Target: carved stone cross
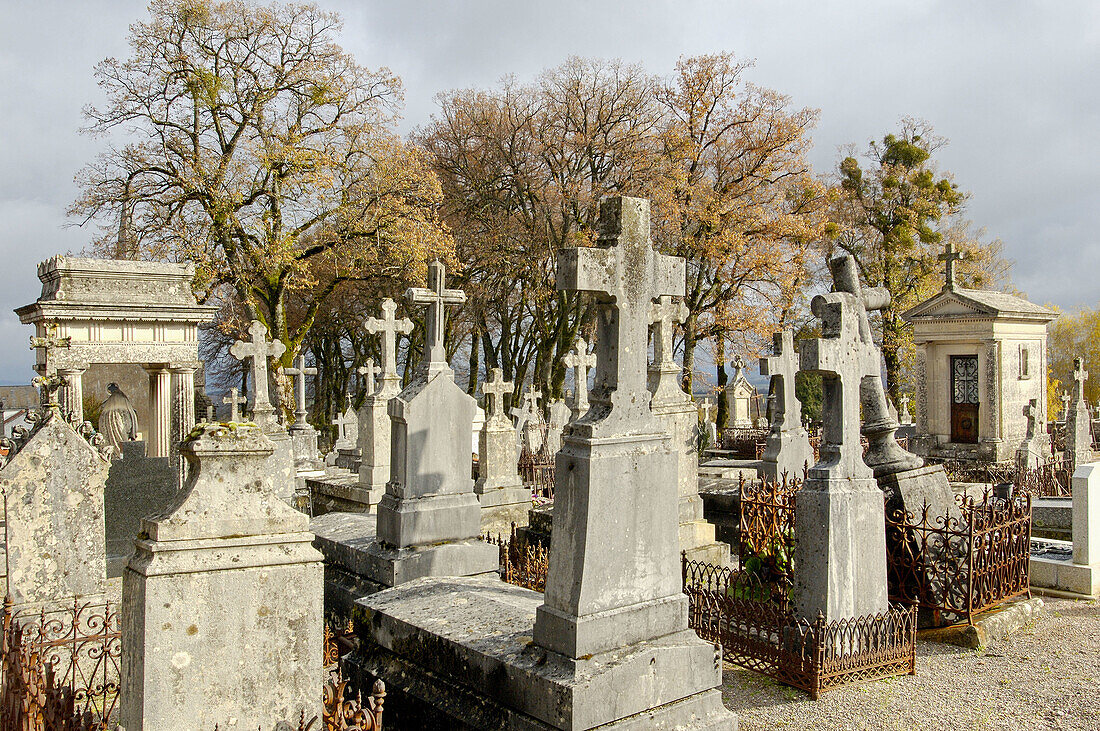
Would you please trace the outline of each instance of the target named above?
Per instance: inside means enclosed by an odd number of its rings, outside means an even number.
[[[594,293],[599,313],[597,317],[597,361],[595,383],[590,398],[593,406],[580,421],[590,431],[589,435],[654,433],[661,429],[650,409],[648,388],[647,345],[652,301],[663,295],[682,297],[685,292],[685,259],[658,254],[650,243],[649,200],[620,197],[607,200],[601,205],[599,238],[595,247],[565,249],[558,255],[557,290]]]
[[[760,358],[760,373],[773,379],[778,379],[778,387],[775,391],[777,403],[771,415],[773,431],[783,428],[798,429],[801,421],[801,410],[796,395],[796,376],[798,369],[798,357],[794,345],[793,332],[789,329],[773,335],[774,355]]]
[[[251,341],[237,341],[230,347],[230,353],[238,360],[243,361],[248,358],[252,358],[253,420],[262,427],[275,423],[274,412],[268,393],[268,357],[278,358],[286,351],[285,345],[279,340],[267,341],[268,330],[259,320],[253,320],[248,330],[251,337]]]
[[[346,411],[342,413],[338,413],[337,418],[331,422],[338,429],[338,442],[347,442],[347,429],[353,422],[357,422],[357,417]]]
[[[1027,424],[1026,439],[1031,440],[1036,436],[1039,413],[1037,403],[1037,399],[1029,399],[1028,405],[1023,408],[1023,414],[1027,420]]]
[[[1060,399],[1063,404],[1063,420],[1068,420],[1069,409],[1069,405],[1071,401],[1071,398],[1067,391],[1063,390],[1062,394]]]
[[[901,413],[908,413],[908,407],[911,401],[910,397],[906,394],[902,394],[899,398],[899,402],[901,406]]]
[[[501,368],[491,368],[490,377],[482,386],[482,392],[486,400],[487,423],[492,421],[495,425],[500,422],[509,423],[505,413],[504,402],[505,395],[511,393],[513,386],[513,382],[503,380],[503,372]]]
[[[378,391],[399,391],[400,380],[396,367],[396,354],[397,334],[409,334],[414,326],[408,318],[395,319],[396,305],[392,299],[386,297],[381,304],[382,318],[368,317],[365,321],[365,328],[369,333],[381,335],[381,366],[382,384]]]
[[[1089,376],[1088,372],[1084,367],[1082,358],[1078,357],[1074,359],[1074,369],[1073,373],[1074,385],[1074,390],[1073,403],[1079,403],[1084,401],[1084,385]]]
[[[714,407],[713,401],[708,396],[701,401],[699,406],[703,413],[703,422],[705,423],[710,421],[710,417]]]
[[[573,400],[572,409],[574,420],[583,415],[589,409],[588,394],[588,369],[594,367],[597,361],[596,354],[588,354],[588,344],[583,338],[577,337],[573,348],[563,358],[563,362],[566,367],[574,369],[575,391],[575,396]]]
[[[532,383],[524,393],[522,399],[522,407],[530,414],[534,415],[538,413],[538,402],[542,399],[543,395],[542,391],[536,389]]]
[[[946,265],[944,290],[954,290],[956,287],[956,281],[955,262],[965,258],[964,252],[956,252],[953,242],[948,241],[945,246],[944,253],[938,256],[938,260],[945,262]]]
[[[673,337],[676,324],[682,322],[686,319],[688,312],[686,305],[670,296],[662,295],[651,306],[651,321],[653,328],[654,363],[659,366],[675,366],[673,355]]]
[[[372,396],[376,394],[376,378],[384,370],[375,364],[373,358],[368,358],[365,362],[365,366],[358,368],[357,371],[360,376],[364,378],[367,396]]]
[[[445,266],[436,259],[428,267],[428,288],[409,288],[406,293],[406,299],[409,303],[426,307],[425,340],[422,359],[417,373],[430,378],[439,372],[450,370],[446,354],[444,338],[445,334],[445,306],[458,306],[466,301],[466,294],[459,289],[445,289]]]
[[[294,362],[294,367],[284,369],[284,373],[294,377],[294,381],[296,401],[295,422],[297,426],[305,426],[308,415],[306,408],[306,377],[310,375],[317,375],[318,371],[316,367],[306,367],[304,354],[300,354]]]
[[[239,395],[239,391],[236,387],[230,388],[230,395],[223,398],[222,403],[230,406],[230,422],[240,422],[240,413],[237,406],[244,406],[247,402],[247,398]]]

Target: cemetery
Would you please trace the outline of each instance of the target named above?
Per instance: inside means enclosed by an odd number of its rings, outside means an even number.
[[[1100,696],[1100,417],[1091,401],[1092,335],[1052,304],[1036,305],[1009,279],[999,246],[951,227],[966,195],[929,160],[940,144],[911,120],[822,178],[803,159],[814,117],[747,81],[730,53],[680,59],[676,76],[660,78],[576,59],[528,84],[439,95],[440,114],[406,136],[393,127],[401,79],[365,68],[336,43],[341,18],[316,6],[162,2],[131,28],[133,58],[96,67],[113,106],[87,110],[94,132],[144,129],[148,139],[114,151],[84,172],[86,189],[71,213],[104,229],[79,255],[41,252],[34,301],[12,309],[25,331],[8,348],[34,375],[5,388],[0,453],[5,598],[0,626],[0,731],[380,731],[384,729],[695,730],[786,728],[1089,728]],[[900,189],[924,199],[886,234],[879,204]],[[719,184],[743,159],[756,159],[764,176],[744,189]],[[704,119],[694,119],[701,89],[719,95]],[[710,132],[709,113],[745,136]]]

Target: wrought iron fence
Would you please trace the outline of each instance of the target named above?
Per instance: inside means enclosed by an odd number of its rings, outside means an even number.
[[[756,574],[689,560],[682,555],[684,590],[689,600],[689,624],[703,639],[721,644],[724,659],[808,692],[816,700],[823,691],[853,682],[915,673],[916,608],[896,605],[881,613],[847,619],[828,621],[820,615],[813,621],[795,616],[790,606],[789,590],[778,583],[764,581]]]
[[[497,545],[499,550],[500,574],[503,581],[539,592],[544,592],[549,562],[549,550],[539,544],[533,544],[518,538],[515,523],[512,523],[510,537],[484,535],[482,539],[493,545]]]
[[[762,456],[762,452],[768,433],[768,429],[733,427],[728,427],[720,432],[717,447],[722,450],[729,452],[736,458],[749,459],[758,459]]]
[[[1070,458],[1050,461],[1037,467],[1017,471],[1012,480],[1018,492],[1027,494],[1033,497],[1072,497],[1072,476],[1075,467],[1074,460]]]
[[[555,455],[547,454],[545,449],[533,454],[524,447],[521,453],[518,463],[518,469],[524,486],[531,490],[533,496],[545,500],[552,500],[554,495],[555,471]]]
[[[746,482],[742,476],[740,482],[739,559],[742,568],[767,580],[790,583],[791,557],[794,545],[794,502],[796,493],[803,481],[783,475],[780,481],[765,480]]]
[[[0,714],[2,731],[89,731],[111,728],[118,701],[121,651],[121,636],[117,608],[109,603],[86,603],[74,600],[72,605],[52,611],[26,612],[14,611],[10,596],[4,602],[2,638],[0,642]]]
[[[1029,585],[1031,515],[1031,496],[1026,494],[1012,499],[993,498],[987,490],[980,502],[969,496],[957,496],[955,507],[942,514],[931,514],[927,503],[918,515],[897,509],[886,517],[889,592],[892,600],[920,607],[936,626],[959,621],[972,623],[975,615],[1014,598],[1030,594]]]

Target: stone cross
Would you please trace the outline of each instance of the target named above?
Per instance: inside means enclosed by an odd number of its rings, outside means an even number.
[[[1037,431],[1037,427],[1039,412],[1037,405],[1037,399],[1029,399],[1028,405],[1023,408],[1023,414],[1027,420],[1027,424],[1026,439],[1030,440],[1035,438]]]
[[[789,329],[773,335],[774,355],[760,358],[760,374],[779,379],[779,388],[775,390],[777,405],[771,416],[771,425],[773,429],[783,428],[792,429],[798,428],[801,420],[801,410],[796,395],[796,376],[798,369],[797,353],[794,346],[793,332]]]
[[[528,413],[533,415],[538,413],[538,404],[543,396],[542,390],[536,390],[535,385],[531,384],[523,395],[522,400],[522,406]]]
[[[57,323],[49,323],[45,328],[46,336],[30,336],[29,341],[30,350],[44,350],[46,354],[47,365],[50,351],[57,348],[70,348],[72,340],[71,336],[58,337],[57,333],[59,329]]]
[[[241,417],[237,406],[244,406],[247,402],[247,398],[239,395],[238,389],[234,387],[230,389],[230,395],[223,398],[222,403],[230,406],[230,422],[238,422]]]
[[[651,322],[653,326],[654,363],[659,366],[675,365],[673,357],[673,336],[676,323],[682,322],[686,319],[688,312],[686,305],[670,296],[662,294],[651,307]]]
[[[954,290],[956,287],[956,281],[955,262],[965,258],[964,252],[956,252],[953,241],[948,241],[945,246],[944,253],[939,255],[938,259],[946,263],[945,282],[944,290]]]
[[[658,254],[650,242],[649,201],[642,199],[621,197],[607,200],[601,205],[599,238],[595,246],[566,249],[559,254],[556,285],[558,290],[594,293],[599,313],[597,320],[597,360],[595,382],[590,398],[595,408],[589,410],[591,436],[601,433],[624,435],[653,432],[660,429],[649,405],[647,349],[636,344],[647,343],[652,301],[663,295],[682,297],[686,291],[685,259]]]
[[[1060,399],[1063,404],[1063,420],[1068,420],[1069,406],[1071,399],[1067,391],[1063,390],[1063,392]]]
[[[708,397],[702,400],[699,407],[703,413],[703,422],[706,423],[710,421],[711,412],[713,411],[714,405],[711,399]]]
[[[308,416],[306,408],[306,376],[317,375],[319,371],[314,367],[306,367],[304,354],[299,354],[294,363],[294,367],[284,369],[284,373],[295,377],[294,381],[296,401],[295,421],[296,425],[304,427]]]
[[[504,397],[513,390],[513,382],[503,380],[503,372],[501,368],[491,368],[490,377],[482,386],[482,392],[486,400],[485,408],[487,416],[487,422],[507,422],[504,407]]]
[[[381,304],[382,318],[368,317],[365,321],[365,328],[369,333],[381,335],[381,358],[382,390],[386,390],[387,383],[400,383],[396,368],[396,347],[398,334],[409,334],[413,327],[411,320],[404,318],[399,320],[395,318],[396,305],[392,299],[386,297]]]
[[[466,294],[459,289],[445,289],[445,267],[439,260],[435,260],[428,267],[428,288],[409,288],[406,293],[406,299],[409,303],[426,307],[425,340],[422,359],[418,371],[429,378],[442,371],[449,371],[444,341],[445,331],[445,306],[458,306],[466,301]]]
[[[382,373],[383,369],[375,365],[373,358],[367,358],[365,366],[358,368],[358,374],[365,379],[366,391],[366,396],[373,396],[376,392],[376,377]]]
[[[1084,401],[1084,382],[1088,379],[1089,375],[1083,364],[1083,359],[1078,357],[1074,359],[1074,369],[1073,373],[1074,383],[1074,390],[1073,403],[1079,403]]]
[[[588,344],[583,338],[577,337],[573,348],[563,358],[563,362],[566,367],[574,369],[575,395],[572,406],[573,418],[575,420],[587,412],[589,406],[588,399],[588,369],[596,366],[597,359],[596,354],[588,354]]]
[[[259,320],[252,320],[248,330],[252,341],[237,341],[230,347],[230,353],[238,360],[243,361],[247,358],[252,358],[253,420],[261,426],[268,426],[275,422],[274,409],[270,402],[268,391],[268,357],[278,358],[287,350],[280,340],[267,341],[268,330]]]
[[[899,422],[904,425],[907,425],[911,423],[912,419],[909,409],[909,405],[911,400],[907,394],[903,394],[898,398],[901,405],[899,417]]]
[[[208,405],[206,408],[206,421],[209,423],[213,423],[215,420],[215,407],[212,405]]]
[[[337,418],[331,422],[338,429],[338,442],[347,442],[347,427],[350,426],[353,421],[357,421],[357,418],[354,418],[346,412],[338,413]]]

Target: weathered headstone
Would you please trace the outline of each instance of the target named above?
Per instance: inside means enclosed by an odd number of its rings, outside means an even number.
[[[908,426],[912,424],[912,417],[909,408],[910,398],[907,394],[903,394],[899,399],[901,407],[898,419],[899,423],[904,426]]]
[[[703,423],[707,439],[706,442],[709,448],[714,448],[718,446],[718,435],[716,422],[711,418],[711,414],[714,409],[714,402],[709,397],[705,397],[700,404],[700,408],[702,411]]]
[[[564,365],[574,371],[575,392],[574,397],[570,405],[572,413],[571,421],[575,421],[581,417],[587,412],[589,407],[588,394],[588,371],[596,366],[596,357],[594,353],[588,353],[588,344],[583,338],[577,337],[573,347],[563,358]]]
[[[543,395],[541,390],[537,390],[532,383],[523,394],[520,406],[512,409],[512,415],[516,418],[515,437],[518,445],[532,455],[541,452],[544,439],[542,414],[539,403]]]
[[[378,649],[363,654],[364,670],[403,666],[409,680],[433,667],[432,687],[417,697],[429,704],[445,686],[448,698],[463,699],[463,708],[434,706],[451,719],[475,711],[485,727],[568,728],[734,729],[737,719],[720,703],[721,666],[714,647],[689,630],[678,555],[675,482],[677,454],[652,410],[646,382],[647,336],[652,300],[662,295],[683,296],[685,272],[683,259],[658,255],[649,241],[648,201],[615,197],[601,207],[600,235],[595,247],[563,249],[558,256],[557,288],[594,293],[600,310],[597,370],[589,410],[569,428],[557,457],[554,525],[545,595],[482,579],[468,578],[417,582],[361,600],[368,618],[365,629]],[[400,691],[413,695],[424,687],[403,683]],[[537,614],[531,643],[530,611]]]
[[[751,404],[752,398],[755,394],[755,389],[744,374],[746,364],[741,357],[737,356],[732,364],[735,370],[734,374],[727,387],[727,396],[730,412],[730,426],[737,428],[751,428],[753,424],[751,416]]]
[[[1072,399],[1067,391],[1063,390],[1060,400],[1062,403],[1062,422],[1068,422],[1069,416],[1069,406]]]
[[[682,368],[673,360],[673,333],[675,325],[687,317],[687,306],[667,295],[661,295],[651,307],[652,333],[654,360],[648,369],[652,411],[672,440],[672,447],[676,455],[676,474],[679,548],[689,559],[720,565],[729,564],[730,545],[715,540],[715,528],[704,519],[702,500],[698,493],[699,463],[695,437],[698,424],[698,411],[690,396],[682,388],[680,382]]]
[[[821,374],[824,400],[822,411],[824,426],[819,462],[812,467],[796,498],[794,564],[796,568],[792,603],[797,614],[812,621],[820,612],[828,621],[881,612],[888,608],[883,498],[870,467],[863,460],[860,439],[860,393],[866,380],[881,378],[879,349],[873,343],[864,308],[867,301],[884,307],[890,295],[882,288],[864,291],[863,298],[845,290],[838,274],[844,257],[836,257],[830,263],[837,291],[814,297],[810,309],[821,321],[823,337],[801,341],[800,370]]]
[[[1088,403],[1084,396],[1084,383],[1088,378],[1088,373],[1083,364],[1083,360],[1079,357],[1074,359],[1074,367],[1073,376],[1074,382],[1073,395],[1069,405],[1066,426],[1066,446],[1065,451],[1066,457],[1074,460],[1074,464],[1084,464],[1092,461],[1093,457],[1091,425]]]
[[[222,399],[223,404],[230,405],[230,410],[228,422],[233,423],[242,421],[242,415],[238,408],[247,404],[247,397],[240,396],[237,387],[230,388],[230,394]]]
[[[550,402],[548,409],[549,415],[547,425],[546,438],[544,452],[549,455],[554,455],[561,449],[563,432],[572,417],[572,411],[565,400],[559,399]]]
[[[146,518],[123,578],[121,722],[128,731],[208,731],[218,724],[238,723],[241,728],[269,727],[272,723],[296,724],[303,710],[307,719],[320,713],[318,686],[321,676],[323,567],[321,554],[312,547],[307,517],[289,507],[278,497],[294,486],[278,488],[266,466],[274,445],[256,426],[203,424],[180,448],[193,467],[183,492],[163,516]]]
[[[801,425],[801,404],[796,395],[797,354],[791,329],[773,335],[774,355],[760,358],[760,375],[771,376],[771,389],[775,399],[775,407],[772,417],[763,457],[763,475],[773,481],[781,480],[784,476],[801,479],[805,470],[815,459],[807,432]]]
[[[261,323],[253,319],[248,330],[250,341],[236,341],[229,351],[237,360],[251,359],[252,422],[258,425],[273,444],[272,454],[267,458],[267,468],[272,476],[275,489],[285,491],[280,497],[288,502],[294,499],[297,482],[296,456],[294,446],[289,434],[279,422],[270,400],[268,359],[281,357],[287,348],[279,339],[268,340],[268,329]]]
[[[363,324],[368,333],[380,336],[381,370],[377,389],[365,398],[360,413],[359,445],[361,453],[361,464],[359,470],[359,488],[366,491],[369,504],[376,505],[385,493],[387,484],[390,478],[391,458],[391,424],[388,408],[390,401],[401,392],[401,379],[397,372],[396,352],[398,335],[411,333],[413,326],[411,320],[404,318],[398,320],[395,316],[397,307],[392,299],[387,298],[381,303],[381,318],[368,317]]]
[[[1038,405],[1037,399],[1030,399],[1028,405],[1024,407],[1023,412],[1028,421],[1026,436],[1017,451],[1016,459],[1017,467],[1022,470],[1035,469],[1045,463],[1050,453],[1049,437],[1042,426],[1041,415]]]
[[[507,532],[511,522],[526,524],[527,511],[531,503],[530,491],[525,488],[517,469],[517,457],[514,430],[504,411],[504,396],[512,391],[513,383],[504,381],[501,368],[492,368],[490,378],[481,386],[485,399],[487,417],[479,436],[478,478],[473,488],[481,505],[481,530],[492,532]]]
[[[444,266],[436,260],[429,267],[427,288],[412,288],[405,294],[409,304],[427,305],[424,351],[413,382],[389,402],[389,411],[392,422],[391,477],[377,510],[377,540],[366,549],[372,559],[367,576],[380,586],[395,586],[423,576],[464,576],[494,572],[498,566],[497,548],[480,541],[480,504],[472,486],[470,445],[476,401],[455,384],[444,346],[445,306],[465,302],[464,292],[446,289]]]
[[[289,430],[296,457],[296,467],[298,472],[314,472],[323,468],[318,447],[318,432],[308,421],[309,414],[306,404],[306,376],[317,376],[318,368],[305,366],[305,356],[300,353],[293,367],[284,369],[285,374],[292,377],[294,381],[295,405],[295,419]]]
[[[74,600],[94,603],[104,601],[107,584],[104,521],[104,486],[110,466],[111,448],[86,424],[77,426],[95,442],[75,430],[62,416],[55,396],[63,378],[55,375],[36,379],[46,395],[46,409],[35,414],[31,434],[4,440],[8,455],[0,459],[0,487],[5,505],[6,592],[16,611],[49,612],[71,606]]]

